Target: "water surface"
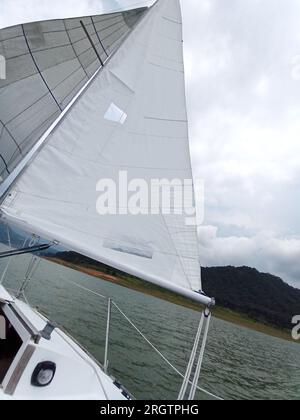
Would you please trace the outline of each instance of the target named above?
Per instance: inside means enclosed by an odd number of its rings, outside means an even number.
[[[27,290],[26,295],[32,305],[37,306],[53,320],[62,325],[101,362],[103,362],[106,321],[106,300],[90,294],[71,285],[67,281],[75,282],[106,296],[110,296],[136,325],[179,371],[185,372],[199,320],[199,313],[93,278],[46,261],[42,260]],[[261,334],[217,319],[213,319],[209,336],[200,384],[204,388],[226,399],[300,399],[300,345]],[[129,391],[138,399],[176,399],[182,382],[181,378],[163,361],[114,308],[112,312],[112,319],[109,354],[109,369],[111,374],[118,378]],[[30,256],[14,257],[5,281],[7,287],[15,288],[21,284]],[[197,393],[197,399],[205,399],[204,395]],[[0,268],[2,272],[6,262],[1,261]]]

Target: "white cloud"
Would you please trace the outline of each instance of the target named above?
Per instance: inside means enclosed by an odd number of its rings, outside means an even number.
[[[187,85],[192,157],[195,175],[205,180],[206,190],[206,224],[210,226],[203,228],[201,239],[201,253],[205,265],[240,264],[251,265],[280,275],[287,280],[300,283],[299,277],[300,223],[298,212],[300,201],[300,80],[295,77],[300,51],[299,33],[300,3],[296,0],[287,0],[284,4],[279,0],[253,0],[217,2],[208,0],[209,7],[197,8],[194,0],[184,0],[183,4],[186,54],[188,64]]]
[[[228,236],[226,237],[218,236],[218,228],[215,226],[202,226],[199,231],[201,262],[203,266],[219,265],[220,266],[225,265],[252,266],[264,271],[274,273],[282,277],[286,281],[294,285],[299,286],[300,276],[300,238],[279,238],[274,235],[274,232],[269,232],[263,231],[251,237],[239,236]]]

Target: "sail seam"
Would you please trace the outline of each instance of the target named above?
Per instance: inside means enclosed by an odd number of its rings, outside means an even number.
[[[135,169],[156,170],[160,170],[168,172],[169,171],[174,170],[182,172],[190,172],[192,168],[188,167],[184,168],[180,167],[169,167],[163,166],[165,167],[143,166],[128,165],[120,164],[113,164],[102,162],[98,160],[94,160],[90,159],[74,154],[74,153],[61,148],[55,145],[49,144],[49,147],[56,150],[69,156],[69,157],[80,158],[85,161],[88,162],[96,164],[101,164],[101,166],[110,167],[115,167],[126,168]],[[182,139],[178,139],[181,140],[182,142]]]
[[[80,65],[87,77],[88,77],[86,70],[80,60],[77,54],[73,43],[72,42],[69,32],[67,28],[65,20],[63,20],[64,28],[65,26],[65,31],[68,37],[70,44],[72,47],[75,57],[78,61]],[[69,75],[68,77],[70,77]]]
[[[63,44],[42,49],[38,49],[31,53],[32,52],[26,52],[18,55],[12,56],[7,59],[7,61],[26,56],[32,56],[33,52],[35,54],[41,52],[45,52],[68,47],[72,46],[79,42],[83,41],[87,39],[87,37],[85,37],[81,39],[67,44]],[[79,57],[87,52],[93,48],[92,46],[87,49],[83,51],[78,55],[76,53],[76,57]],[[40,74],[40,70],[36,65],[38,72],[33,74]],[[119,32],[119,30],[115,32],[109,35],[109,36],[113,35],[118,32]],[[53,67],[49,67],[43,70],[44,71]],[[74,58],[70,60],[68,60],[65,62],[72,61]],[[99,45],[99,42],[95,44],[95,45]],[[19,80],[17,81],[21,80],[23,79],[17,79]],[[24,77],[27,78],[28,76]]]
[[[5,89],[15,84],[16,84],[21,81],[28,79],[37,75],[40,74],[38,71],[33,72],[35,73],[30,74],[5,85],[5,86],[2,87],[5,88]],[[68,63],[74,60],[74,58],[71,59],[66,61],[64,62],[67,63]],[[48,67],[43,70],[45,72],[53,67]],[[24,54],[27,55],[31,55],[28,53]],[[7,61],[8,61],[11,59],[9,58]]]
[[[184,70],[175,69],[170,67],[165,66],[149,61],[149,65],[150,64],[157,67],[170,71],[172,71],[178,73],[184,73]]]
[[[5,166],[5,168],[8,173],[9,175],[10,173],[10,172],[8,168],[8,164],[7,163],[3,157],[1,153],[0,156],[0,157],[3,162]]]
[[[54,95],[44,77],[38,66],[35,58],[29,44],[26,33],[25,32],[24,25],[21,25],[21,26],[25,40],[27,46],[30,54],[32,58],[33,62],[37,69],[43,81],[50,93],[53,99],[60,110],[61,112],[62,110],[62,109]]]
[[[189,121],[185,120],[175,119],[163,118],[147,116],[144,116],[145,119],[152,120],[162,121],[169,122],[173,122],[186,123]]]
[[[181,21],[177,21],[171,18],[164,16],[162,18],[173,23],[177,24],[182,25],[182,22]]]
[[[184,274],[189,285],[192,291],[192,286],[189,278],[185,270],[184,265],[178,252],[173,236],[170,231],[165,217],[162,213],[161,215],[162,219],[169,234],[169,236],[171,240],[177,256],[180,262],[180,264],[182,268],[183,274]],[[173,272],[174,272],[176,265],[175,263],[174,265]]]
[[[129,90],[131,95],[135,93],[135,91],[123,80],[112,70],[109,70],[109,73],[119,81],[123,86]]]
[[[100,37],[100,35],[97,30],[93,19],[93,16],[91,16],[92,25],[93,25],[96,35],[102,48],[104,52],[107,56],[108,57],[109,55],[106,50],[104,46]]]
[[[103,28],[100,28],[102,29],[98,31],[101,32],[111,28],[119,24],[122,24],[122,26],[127,26],[124,22],[124,20],[121,15],[120,18],[120,20]],[[112,33],[118,32],[119,28],[114,32]]]
[[[29,193],[21,190],[17,192],[27,196],[39,198],[42,200],[49,201],[53,201],[58,203],[62,203],[75,205],[82,206],[88,209],[87,210],[91,207],[87,207],[85,202],[63,200],[55,198],[56,197],[46,197],[41,195]],[[176,210],[181,209],[181,207],[169,206],[167,207],[161,207],[162,212],[165,210]],[[190,233],[190,230],[186,229],[181,229],[176,232],[174,232],[174,236],[182,233]],[[150,210],[153,208],[150,206],[148,207],[144,206],[140,206],[138,207],[142,210]],[[129,211],[131,207],[125,206],[118,206],[119,209],[129,209]],[[176,228],[176,225],[172,225],[173,228]],[[157,215],[163,215],[163,213],[159,214]]]
[[[19,117],[22,114],[38,103],[40,101],[49,95],[49,93],[48,91],[40,97],[35,101],[21,111],[13,117],[13,118],[6,122],[6,124],[9,124]],[[64,83],[70,77],[76,73],[80,70],[82,70],[82,66],[80,64],[80,67],[79,67],[71,73],[65,78],[56,85],[52,90],[54,90],[56,89]],[[62,102],[73,92],[74,88],[62,99]],[[85,78],[84,78],[77,84],[79,84],[85,80]],[[75,89],[77,86],[76,84]]]
[[[1,119],[0,121],[0,125],[1,123],[3,127],[7,132],[17,147],[21,155],[22,156],[23,156],[22,151],[19,144],[17,142],[12,134],[6,125]],[[2,131],[1,134],[2,136]]]
[[[129,30],[127,25],[125,23],[121,23],[123,24],[114,31],[115,32],[110,33],[103,38],[102,40],[103,42],[105,41],[113,35],[117,34],[119,31],[125,27],[126,27],[128,31]],[[116,25],[111,25],[111,27],[115,26]],[[107,28],[105,29],[107,29],[111,28],[109,27]],[[100,33],[102,32],[100,31],[99,31]]]

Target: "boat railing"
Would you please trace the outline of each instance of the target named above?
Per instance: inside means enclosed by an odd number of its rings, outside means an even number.
[[[152,349],[169,367],[174,372],[183,379],[183,384],[180,391],[178,399],[184,399],[185,395],[189,395],[189,399],[193,399],[197,390],[210,398],[217,400],[223,400],[222,398],[203,388],[198,385],[200,370],[202,365],[210,318],[212,314],[203,312],[197,334],[194,346],[186,373],[184,374],[177,369],[169,360],[147,337],[135,324],[130,318],[119,306],[112,298],[103,295],[97,292],[79,284],[71,280],[65,278],[64,281],[69,284],[89,294],[96,296],[101,299],[106,300],[107,304],[107,310],[106,329],[105,340],[104,361],[102,366],[105,373],[108,373],[109,359],[109,351],[110,335],[112,316],[112,308],[115,308],[118,312],[139,335]],[[8,288],[6,289],[18,298],[24,299],[26,303],[30,305],[26,297],[26,290],[33,276],[36,271],[41,260],[36,256],[32,256],[27,269],[25,277],[18,290],[13,290]],[[194,380],[189,379],[192,369],[191,363],[195,360],[198,345],[200,348],[196,366],[194,368]],[[200,337],[203,324],[205,318],[207,318],[203,341],[201,346],[199,346]],[[3,282],[8,270],[4,270],[5,274],[1,280]],[[188,386],[190,386],[190,392],[187,391]]]
[[[118,312],[139,335],[169,367],[172,370],[179,376],[184,380],[186,375],[179,371],[159,349],[150,341],[144,333],[140,330],[130,318],[119,306],[112,298],[103,295],[88,288],[65,278],[65,282],[81,290],[98,297],[107,301],[107,317],[106,324],[105,347],[103,368],[106,373],[108,373],[109,359],[109,349],[110,335],[112,316],[112,308],[114,307]],[[224,400],[220,397],[192,382],[188,380],[188,384],[192,386],[197,390],[209,397],[216,400]],[[209,323],[207,323],[206,333],[207,335]],[[202,356],[203,360],[204,347],[203,346]]]

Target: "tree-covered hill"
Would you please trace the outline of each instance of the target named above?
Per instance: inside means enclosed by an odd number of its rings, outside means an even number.
[[[282,281],[281,279],[270,274],[261,273],[255,269],[247,267],[223,267],[203,268],[202,272],[203,288],[208,295],[215,296],[218,304],[226,308],[248,315],[250,318],[282,328],[287,329],[291,329],[291,321],[294,315],[300,315],[300,290],[292,287]]]

